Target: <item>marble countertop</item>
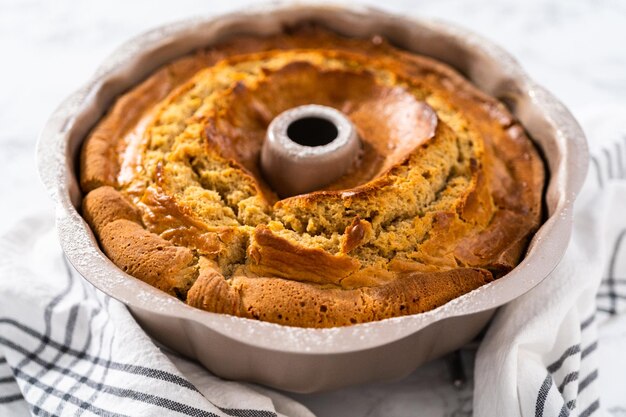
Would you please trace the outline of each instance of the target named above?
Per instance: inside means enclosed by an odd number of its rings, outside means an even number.
[[[202,0],[181,0],[156,4],[152,1],[1,0],[0,5],[0,51],[4,59],[0,66],[0,176],[0,234],[16,219],[32,212],[54,211],[37,177],[34,154],[36,139],[48,116],[62,99],[88,79],[102,61],[123,41],[154,26],[182,18],[225,12],[245,7],[250,1],[207,2]],[[451,0],[428,1],[388,0],[384,2],[365,1],[361,3],[405,14],[442,19],[462,25],[491,39],[512,53],[532,77],[550,90],[568,106],[584,128],[596,118],[602,108],[626,108],[626,2],[619,0],[529,0],[525,1]],[[421,368],[402,381],[374,384],[321,394],[293,396],[320,415],[359,415],[378,416],[386,409],[386,416],[471,416],[472,390],[472,369],[475,347],[469,346],[460,355],[468,382],[460,388],[453,385],[448,359],[436,361]]]

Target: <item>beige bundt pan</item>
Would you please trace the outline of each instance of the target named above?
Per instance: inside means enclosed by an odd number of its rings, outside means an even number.
[[[486,324],[498,307],[525,293],[549,275],[564,254],[571,233],[572,205],[586,175],[588,156],[584,135],[577,123],[560,102],[529,78],[511,56],[482,38],[444,23],[411,19],[361,7],[299,5],[273,7],[181,22],[156,29],[126,43],[108,59],[89,83],[66,100],[51,117],[41,135],[38,147],[38,163],[41,177],[56,203],[57,226],[63,248],[69,260],[86,279],[99,289],[126,304],[141,326],[156,340],[188,357],[195,358],[217,375],[231,379],[252,381],[295,392],[312,392],[371,381],[403,377],[423,363],[460,347],[472,339]],[[485,92],[504,101],[543,152],[550,174],[545,194],[546,220],[533,239],[521,264],[506,276],[429,312],[340,328],[320,329],[289,327],[198,310],[124,273],[102,254],[90,229],[77,210],[82,198],[77,180],[76,161],[81,142],[117,96],[143,79],[153,70],[177,57],[241,33],[263,35],[277,33],[286,26],[312,20],[344,35],[359,37],[383,36],[399,47],[438,59],[456,68]]]

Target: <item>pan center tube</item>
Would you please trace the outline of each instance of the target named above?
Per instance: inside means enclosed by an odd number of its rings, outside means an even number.
[[[331,107],[313,104],[295,107],[276,116],[269,125],[261,152],[261,167],[264,177],[281,198],[307,193],[321,189],[346,174],[352,167],[361,150],[361,145],[355,127],[345,114]]]

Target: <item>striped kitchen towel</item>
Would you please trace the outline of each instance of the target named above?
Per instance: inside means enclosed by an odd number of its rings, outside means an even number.
[[[626,337],[621,337],[618,344],[603,352],[607,328],[626,330],[626,207],[626,126],[606,131],[607,119],[587,124],[592,159],[586,182],[575,206],[573,235],[564,258],[550,276],[529,292],[499,310],[478,351],[476,360],[474,394],[474,411],[476,416],[585,416],[606,414],[626,415],[626,378],[623,374],[626,364],[623,353],[626,348]],[[602,383],[603,372],[610,376],[610,383]],[[625,120],[623,116],[612,119],[620,124]],[[616,338],[606,337],[609,348]],[[621,371],[612,373],[612,367]]]
[[[161,350],[146,336],[122,304],[99,292],[84,281],[66,261],[57,242],[53,222],[44,216],[25,220],[17,224],[0,242],[0,417],[45,416],[191,416],[198,417],[237,416],[246,417],[313,416],[304,406],[278,393],[254,385],[224,381],[211,375],[199,366]]]

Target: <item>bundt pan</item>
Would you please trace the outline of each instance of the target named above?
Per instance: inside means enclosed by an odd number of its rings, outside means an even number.
[[[473,34],[445,23],[412,19],[362,7],[340,7],[324,5],[295,5],[266,7],[214,17],[195,19],[161,27],[129,41],[111,56],[87,85],[69,97],[52,115],[41,135],[38,148],[38,163],[41,177],[56,203],[57,225],[62,246],[69,260],[87,280],[102,291],[126,304],[145,331],[158,341],[183,355],[196,359],[212,372],[224,378],[251,381],[294,392],[315,392],[376,380],[386,380],[405,376],[421,364],[457,349],[472,339],[487,323],[497,308],[527,292],[550,274],[561,258],[567,246],[572,227],[572,205],[586,175],[588,156],[584,135],[577,123],[560,102],[529,78],[511,56],[489,42]],[[266,35],[281,32],[286,26],[314,22],[343,35],[366,38],[379,34],[399,47],[443,61],[461,72],[483,91],[503,101],[522,124],[543,153],[549,173],[545,194],[545,221],[534,237],[522,262],[510,274],[429,312],[351,326],[322,329],[288,327],[270,323],[212,313],[193,308],[121,271],[102,253],[94,236],[78,211],[82,197],[77,180],[77,157],[82,141],[116,98],[160,66],[180,56],[238,34]]]

